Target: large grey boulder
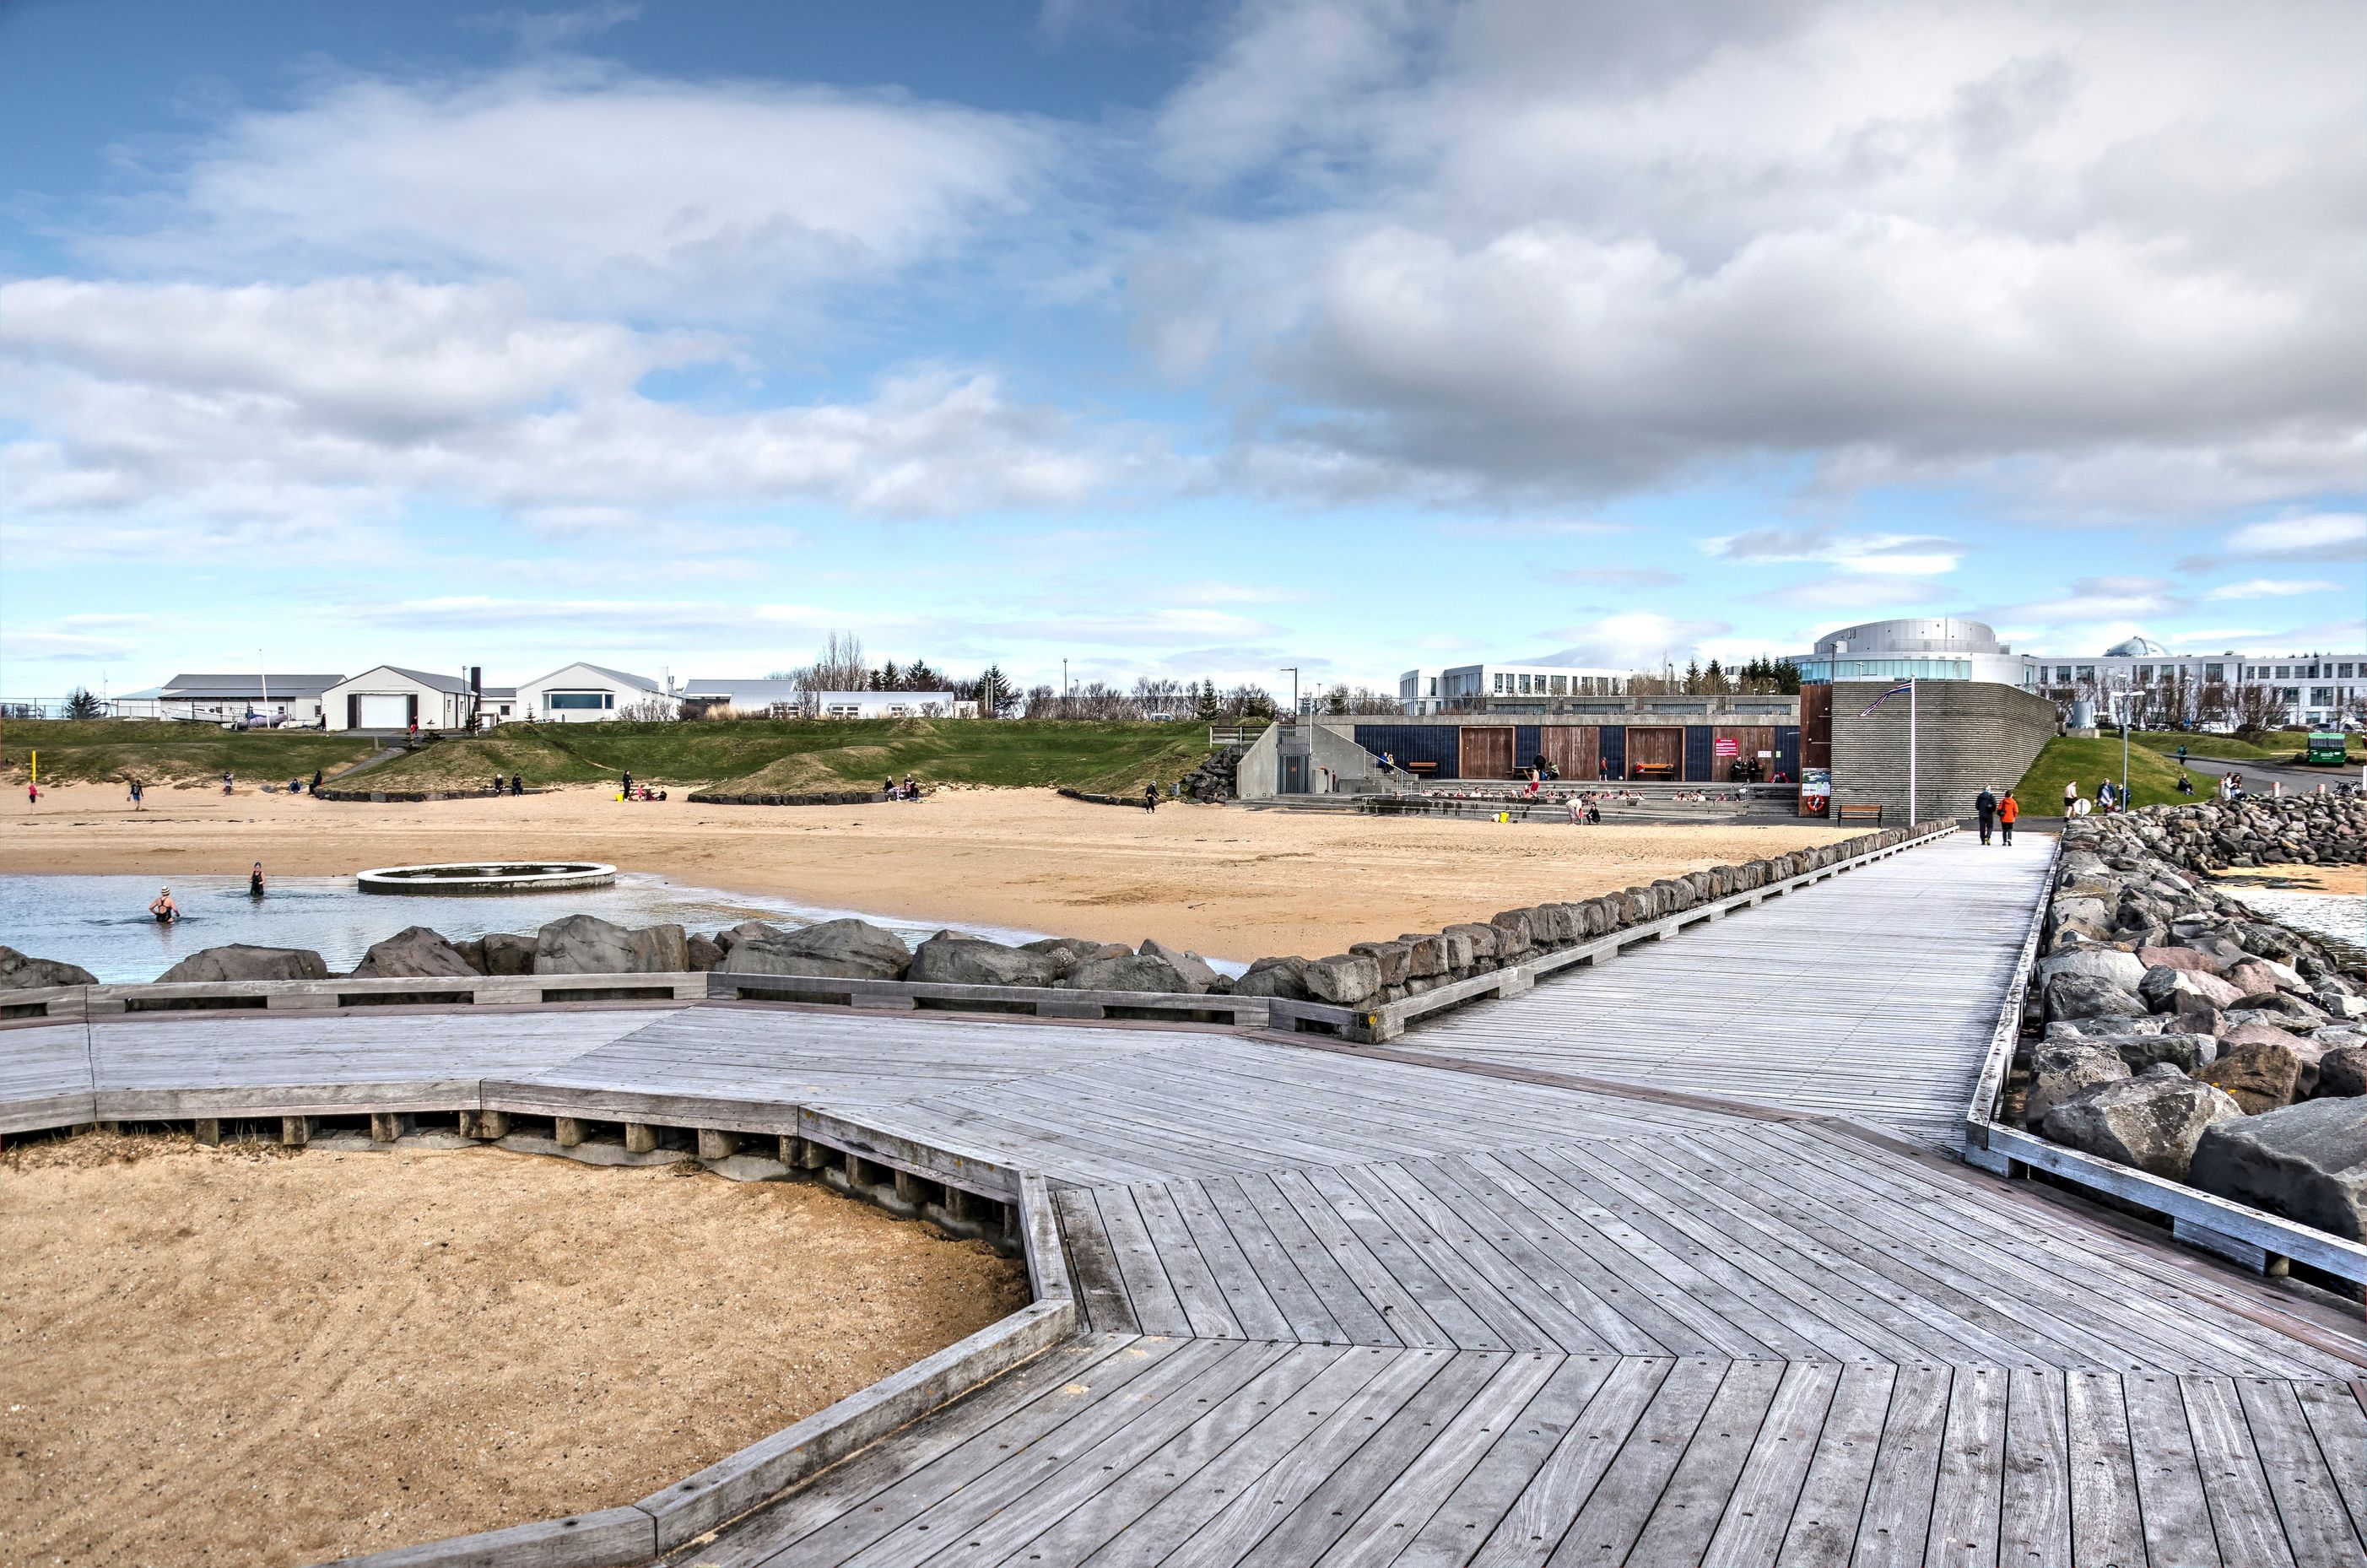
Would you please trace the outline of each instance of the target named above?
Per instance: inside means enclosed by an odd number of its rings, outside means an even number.
[[[9,947],[0,945],[0,989],[25,989],[38,987],[94,984],[98,983],[91,972],[78,966],[62,961],[33,958]]]
[[[1087,938],[1063,937],[1046,937],[1021,944],[1024,950],[1048,955],[1060,955],[1071,961],[1099,953],[1107,944]]]
[[[911,982],[968,985],[1046,987],[1053,984],[1070,965],[1067,956],[1038,952],[941,931],[915,948],[904,979]]]
[[[2330,1021],[2327,1014],[2298,995],[2280,991],[2242,996],[2225,1008],[2225,1017],[2239,1023],[2266,1021],[2291,1030],[2313,1029]]]
[[[2207,1007],[2224,1007],[2242,998],[2243,994],[2226,982],[2211,973],[2160,965],[2145,971],[2136,990],[2155,1013],[2173,1014],[2192,1012]]]
[[[481,938],[482,971],[489,976],[516,976],[533,973],[538,937],[508,933],[490,933]]]
[[[770,927],[739,936],[726,954],[722,969],[729,972],[878,980],[903,980],[912,962],[912,951],[891,932],[852,917],[787,930]]]
[[[2196,972],[2217,973],[2223,964],[2205,952],[2188,946],[2141,947],[2133,956],[2145,968],[2168,967]]]
[[[2169,1020],[2154,1017],[2101,1016],[2098,1017],[2054,1020],[2044,1025],[2044,1033],[2046,1040],[2112,1037],[2163,1033]]]
[[[2367,1095],[2367,1046],[2351,1045],[2330,1048],[2319,1061],[2316,1094],[2321,1097],[2354,1097]]]
[[[2150,1011],[2137,995],[2103,981],[2084,975],[2060,974],[2045,983],[2043,994],[2044,1016],[2048,1020],[2111,1016],[2143,1017]]]
[[[1154,955],[1129,953],[1121,949],[1114,952],[1084,959],[1059,982],[1060,987],[1071,990],[1151,993],[1166,994],[1201,994],[1206,986],[1194,983],[1169,962]]]
[[[475,977],[479,971],[468,962],[466,957],[431,927],[413,926],[371,946],[350,973],[349,978],[442,977]]]
[[[178,962],[159,977],[159,983],[313,980],[328,979],[326,965],[317,951],[232,944],[201,950]]]
[[[1502,930],[1491,924],[1475,923],[1458,923],[1445,926],[1442,936],[1462,938],[1468,948],[1470,956],[1466,969],[1470,972],[1482,972],[1498,969]]]
[[[2216,1059],[2219,1042],[2211,1035],[2165,1031],[2156,1034],[2131,1034],[2089,1037],[2090,1042],[2113,1050],[2129,1066],[2133,1074],[2157,1063],[2165,1063],[2189,1074]]]
[[[1445,974],[1448,969],[1446,944],[1442,937],[1433,934],[1403,934],[1396,940],[1407,949],[1407,976],[1410,981],[1435,980]]]
[[[1309,961],[1304,973],[1304,980],[1313,1000],[1350,1008],[1367,1006],[1377,999],[1381,987],[1380,968],[1372,958],[1355,954],[1342,954]]]
[[[1195,993],[1204,992],[1219,979],[1217,972],[1196,953],[1173,948],[1154,938],[1146,938],[1137,949],[1139,954],[1163,960],[1183,975]]]
[[[1348,952],[1372,959],[1377,967],[1381,984],[1384,988],[1405,985],[1410,978],[1411,945],[1401,941],[1392,942],[1362,942],[1351,944]]]
[[[2213,1126],[2196,1146],[2188,1179],[2202,1189],[2283,1216],[2354,1241],[2367,1241],[2367,1098],[2323,1098]]]
[[[2114,949],[2078,945],[2039,960],[2035,970],[2037,983],[2041,985],[2059,975],[2077,975],[2100,980],[2123,990],[2135,991],[2146,976],[2146,966],[2135,955]]]
[[[1488,923],[1499,929],[1499,958],[1505,963],[1516,962],[1529,954],[1535,947],[1534,928],[1530,910],[1513,909],[1496,913]]]
[[[2199,1142],[2214,1124],[2243,1118],[2241,1110],[2226,1094],[2158,1066],[2144,1074],[2100,1085],[2055,1108],[2044,1119],[2044,1133],[2051,1142],[2172,1180],[2185,1180]]]
[[[2026,1124],[2037,1126],[2057,1107],[2101,1085],[2124,1080],[2132,1075],[2132,1067],[2111,1048],[2082,1040],[2043,1043],[2034,1053],[2032,1084],[2024,1101],[2023,1114]]]
[[[642,928],[629,928],[583,914],[546,924],[538,931],[532,972],[541,974],[684,972],[689,968],[688,939],[681,925],[666,924]]]
[[[692,971],[704,972],[715,971],[723,961],[725,950],[718,941],[703,934],[692,934],[687,940],[687,969]]]
[[[1234,981],[1231,994],[1236,995],[1302,1000],[1311,999],[1304,979],[1308,961],[1297,956],[1265,957],[1253,961],[1244,974]]]

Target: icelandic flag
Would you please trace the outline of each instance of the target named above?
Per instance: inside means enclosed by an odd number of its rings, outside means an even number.
[[[1877,697],[1871,704],[1857,716],[1862,718],[1869,716],[1886,701],[1890,698],[1909,692],[1911,688],[1911,682],[1903,682]]]

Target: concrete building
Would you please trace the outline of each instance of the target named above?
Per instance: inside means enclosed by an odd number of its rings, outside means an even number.
[[[422,731],[443,732],[470,730],[482,697],[464,677],[383,665],[335,683],[323,690],[320,702],[327,729],[403,732],[414,725]]]
[[[2274,723],[2316,726],[2367,723],[2367,651],[2271,654],[2256,653],[2175,653],[2146,637],[2132,637],[2097,654],[2015,653],[1984,623],[1961,618],[1891,619],[1841,629],[1818,640],[1815,652],[1797,661],[1804,683],[1825,685],[1860,680],[1976,681],[2011,686],[2064,705],[2090,701],[2107,717],[2119,705],[2134,701],[2137,723],[2160,726],[2180,722],[2231,724],[2247,707]],[[2246,702],[2248,689],[2264,694]]]
[[[1615,696],[1626,692],[1629,677],[1627,671],[1550,665],[1485,663],[1435,669],[1416,668],[1399,676],[1399,705],[1408,715],[1496,711],[1545,713],[1557,710],[1556,703],[1577,698]]]
[[[728,708],[751,716],[782,710],[794,714],[800,707],[802,696],[798,681],[788,678],[695,677],[685,681],[677,694],[686,717],[712,709]]]
[[[951,691],[827,691],[813,693],[810,708],[821,718],[852,720],[975,717],[976,703],[960,701]]]
[[[1240,798],[1254,800],[1283,794],[1345,792],[1416,781],[1497,781],[1520,778],[1541,758],[1564,781],[1636,780],[1705,784],[1798,778],[1801,699],[1779,694],[1570,699],[1567,711],[1546,716],[1500,712],[1388,719],[1331,715],[1267,728],[1241,757],[1237,786]],[[1384,778],[1375,765],[1386,756],[1397,770]]]
[[[679,702],[663,686],[648,677],[578,661],[516,687],[517,716],[540,722],[607,722],[629,718],[673,719],[679,714]]]
[[[1897,686],[1896,680],[1848,681],[1804,690],[1804,711],[1816,705],[1810,692],[1829,697],[1830,797],[1837,805],[1880,805],[1886,825],[1966,817],[1984,787],[2000,793],[2014,787],[2058,729],[2058,710],[2052,701],[2012,686],[1992,681],[1918,679],[1912,705],[1904,694],[1874,703]],[[2033,815],[2055,815],[2061,810],[2056,801],[2023,801],[2023,809]],[[1909,716],[1915,732],[1910,760]]]
[[[164,686],[115,698],[108,705],[113,717],[152,718],[198,722],[235,722],[253,716],[293,720],[301,725],[317,726],[322,721],[323,693],[344,678],[334,674],[178,674]]]

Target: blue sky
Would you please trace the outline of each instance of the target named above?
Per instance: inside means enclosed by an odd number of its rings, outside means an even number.
[[[2173,647],[2287,651],[2367,643],[2367,14],[2355,6],[1764,4],[1475,4],[598,5],[574,10],[31,0],[0,17],[0,687],[12,700],[152,685],[179,669],[357,670],[380,661],[524,679],[574,658],[680,676],[754,675],[804,662],[831,629],[855,630],[875,654],[1035,680],[1168,676],[1387,684],[1404,667],[1489,657],[1628,665],[1802,650],[1819,630],[1889,614],[1974,614],[2033,651],[2085,653],[2138,630]]]

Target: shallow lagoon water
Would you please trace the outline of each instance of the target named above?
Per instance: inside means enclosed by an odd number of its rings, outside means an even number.
[[[104,983],[146,983],[196,950],[232,943],[316,949],[334,971],[350,969],[371,944],[413,925],[428,926],[454,941],[495,932],[530,933],[549,921],[582,912],[629,927],[670,922],[708,933],[751,918],[794,926],[859,914],[915,944],[948,923],[904,920],[808,905],[786,899],[685,886],[649,874],[620,872],[613,887],[493,896],[448,896],[362,893],[350,878],[274,878],[264,899],[250,898],[243,878],[189,876],[170,883],[184,919],[163,926],[144,913],[162,883],[150,878],[126,875],[0,875],[0,942],[34,956],[80,964]],[[1004,941],[1030,940],[1044,933],[964,925],[968,933]]]
[[[2350,963],[2367,963],[2367,895],[2245,886],[2226,890],[2258,915],[2316,939]]]

